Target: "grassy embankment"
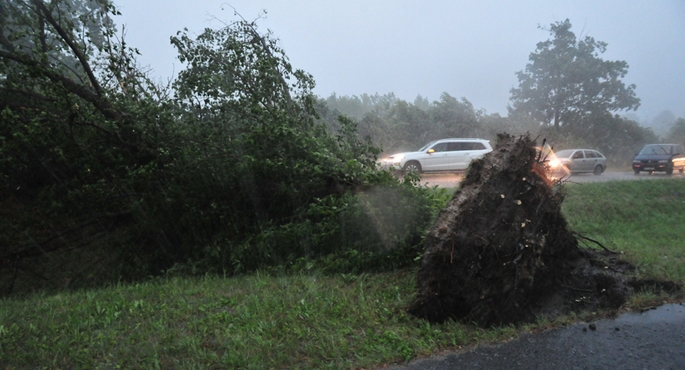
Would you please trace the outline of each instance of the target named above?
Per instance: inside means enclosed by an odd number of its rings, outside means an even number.
[[[259,274],[234,278],[164,279],[137,285],[0,301],[0,368],[253,368],[257,369],[282,368],[370,368],[447,350],[515,337],[522,332],[558,325],[583,318],[571,317],[514,328],[507,327],[484,330],[465,323],[429,324],[406,315],[404,309],[414,294],[414,270],[393,273],[327,276],[312,275],[274,276]],[[623,252],[626,259],[638,265],[640,276],[685,281],[685,180],[670,179],[589,184],[569,184],[564,212],[572,228],[614,250]],[[673,297],[658,297],[648,292],[634,297],[628,305],[634,307],[655,304]]]

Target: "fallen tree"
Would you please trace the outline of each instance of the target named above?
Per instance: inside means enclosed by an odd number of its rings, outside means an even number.
[[[564,195],[561,182],[550,179],[544,154],[536,148],[536,142],[528,136],[515,137],[507,134],[500,134],[494,151],[472,163],[459,189],[439,216],[426,238],[426,248],[417,278],[417,295],[409,308],[409,313],[432,322],[440,322],[449,319],[463,319],[485,326],[530,321],[541,315],[554,315],[577,309],[616,308],[621,306],[634,291],[627,273],[634,267],[621,261],[610,251],[581,248],[561,212]]]

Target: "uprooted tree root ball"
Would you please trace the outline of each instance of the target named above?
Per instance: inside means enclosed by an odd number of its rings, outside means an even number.
[[[525,322],[540,316],[551,317],[575,310],[604,308],[613,309],[620,307],[633,292],[633,284],[627,274],[633,267],[617,258],[610,251],[581,248],[561,212],[563,197],[561,182],[550,180],[544,156],[536,147],[536,142],[527,135],[518,137],[500,133],[494,151],[472,163],[459,189],[440,214],[426,238],[426,248],[417,278],[418,294],[408,310],[410,314],[434,322],[441,322],[450,319],[463,319],[484,326]]]

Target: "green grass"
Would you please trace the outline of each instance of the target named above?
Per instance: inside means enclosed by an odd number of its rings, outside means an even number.
[[[39,368],[245,368],[261,369],[322,368],[340,369],[372,366],[390,362],[401,362],[442,349],[508,338],[515,334],[513,327],[487,331],[454,322],[443,325],[432,325],[408,316],[403,310],[413,293],[413,273],[403,272],[373,275],[305,276],[265,276],[258,274],[236,278],[177,279],[70,294],[35,296],[29,299],[3,301],[0,312],[0,367]]]
[[[65,368],[218,369],[229,368],[262,369],[346,369],[380,367],[385,364],[402,362],[441,351],[514,338],[520,333],[575,321],[575,317],[560,318],[554,322],[542,322],[517,328],[507,327],[485,330],[466,323],[449,322],[435,326],[407,315],[404,310],[413,297],[415,271],[410,269],[391,273],[324,276],[314,274],[289,276],[260,274],[231,278],[209,277],[197,279],[168,278],[140,284],[53,295],[34,295],[27,298],[0,300],[0,368]],[[625,257],[638,265],[641,276],[685,281],[683,262],[685,211],[685,180],[651,180],[569,185],[564,212],[572,228],[614,250],[623,251]],[[631,305],[647,304],[670,298],[645,293],[632,300]]]
[[[622,181],[588,184],[567,184],[568,196],[563,206],[563,210],[571,229],[600,242],[607,248],[624,253],[625,259],[638,265],[640,277],[657,278],[685,281],[685,182],[681,179],[663,179],[665,180]]]

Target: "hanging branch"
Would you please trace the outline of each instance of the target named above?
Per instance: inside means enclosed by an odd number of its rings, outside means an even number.
[[[34,0],[34,3],[42,16],[52,26],[62,39],[69,47],[77,58],[88,77],[91,84],[95,90],[98,97],[102,97],[104,94],[103,90],[93,72],[83,51],[79,48],[71,37],[69,33],[64,30],[59,23],[55,20],[50,11],[41,0]]]

